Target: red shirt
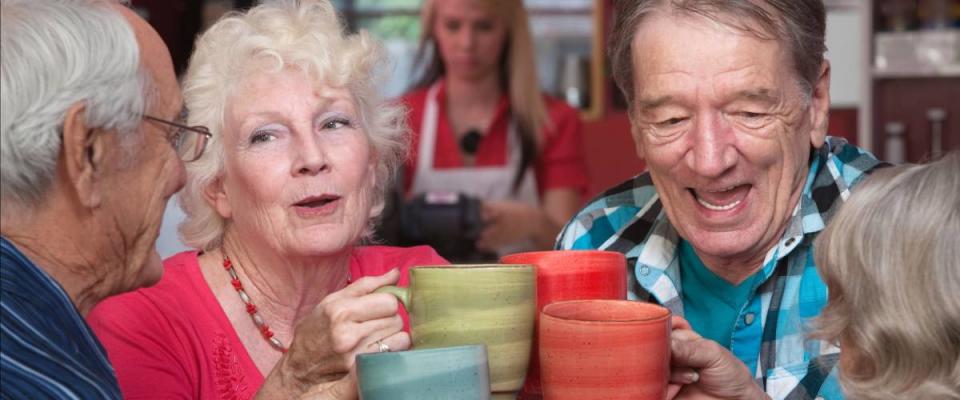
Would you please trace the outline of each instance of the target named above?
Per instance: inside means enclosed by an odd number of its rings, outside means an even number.
[[[164,260],[165,273],[157,285],[109,298],[96,306],[86,319],[106,349],[125,399],[251,399],[263,383],[264,378],[247,352],[236,332],[201,273],[196,252],[183,252]],[[401,267],[400,286],[408,286],[408,267],[419,265],[448,264],[428,246],[406,248],[379,246],[358,247],[350,259],[351,278],[381,275],[396,267]],[[409,326],[404,312],[405,327]]]
[[[544,127],[542,136],[544,140],[534,168],[539,194],[547,190],[570,187],[582,195],[587,189],[587,174],[583,148],[582,127],[578,112],[565,103],[544,94],[549,120],[552,125]],[[497,105],[494,118],[481,139],[476,154],[476,166],[498,166],[507,164],[507,145],[510,104],[507,96],[503,95]],[[442,83],[437,95],[439,120],[437,126],[437,133],[434,164],[435,169],[465,167],[456,137],[446,116],[445,88]],[[400,99],[410,110],[408,121],[412,132],[410,156],[406,165],[404,186],[407,193],[411,189],[416,170],[420,136],[429,88],[422,88],[407,94]]]

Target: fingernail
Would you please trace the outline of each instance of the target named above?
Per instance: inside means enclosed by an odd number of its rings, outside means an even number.
[[[685,380],[689,383],[693,383],[698,381],[699,379],[699,375],[698,373],[694,371],[693,371],[682,373]]]

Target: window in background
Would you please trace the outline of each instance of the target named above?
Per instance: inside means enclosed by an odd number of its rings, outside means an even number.
[[[594,16],[594,0],[525,0],[537,54],[538,73],[543,90],[581,109],[588,109],[597,99],[591,99],[591,68],[595,68],[592,58],[595,31]],[[385,83],[384,92],[387,96],[398,96],[408,90],[416,77],[413,64],[421,28],[419,19],[421,0],[335,0],[334,3],[352,30],[364,29],[383,42],[391,58],[388,66],[391,70],[389,81]]]

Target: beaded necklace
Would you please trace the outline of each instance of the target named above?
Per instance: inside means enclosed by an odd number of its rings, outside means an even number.
[[[286,354],[287,348],[274,335],[270,328],[259,314],[257,308],[252,302],[249,296],[245,291],[236,271],[231,261],[224,251],[223,254],[223,267],[229,274],[231,278],[231,283],[238,294],[241,300],[246,305],[246,311],[250,316],[254,324],[260,332],[262,337],[276,350]]]

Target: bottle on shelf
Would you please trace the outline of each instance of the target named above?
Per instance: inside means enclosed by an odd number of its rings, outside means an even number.
[[[894,121],[886,124],[884,129],[886,134],[884,160],[896,165],[903,164],[906,160],[905,126],[903,122]]]
[[[926,115],[931,127],[931,157],[938,157],[943,151],[943,126],[947,116],[946,110],[942,108],[937,107],[928,109]]]

